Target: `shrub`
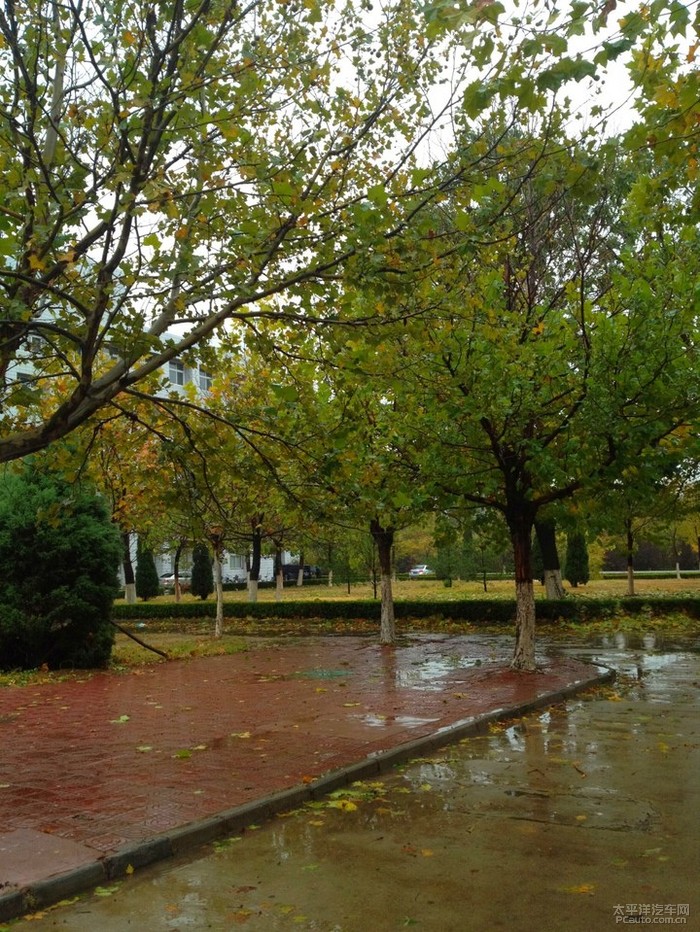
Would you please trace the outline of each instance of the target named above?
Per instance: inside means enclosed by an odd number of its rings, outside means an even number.
[[[588,599],[538,600],[536,607],[538,621],[543,623],[564,621],[585,622],[608,617],[639,614],[643,611],[660,616],[675,612],[700,620],[700,597],[661,596],[657,598]],[[245,602],[223,602],[225,618],[260,619],[380,620],[380,602],[376,600],[319,601]],[[395,601],[396,619],[439,619],[474,625],[512,625],[515,618],[515,601],[506,599],[482,600],[428,601]],[[122,604],[115,606],[115,615],[121,620],[160,620],[180,618],[214,618],[216,611],[215,601],[200,602],[162,603],[134,605]]]
[[[567,537],[567,543],[564,575],[572,587],[576,587],[580,584],[587,584],[590,578],[588,550],[585,535],[579,531],[570,533]]]
[[[143,548],[139,539],[137,554],[137,564],[135,578],[135,586],[137,596],[145,601],[160,594],[160,582],[155,564],[153,553],[149,548]]]
[[[208,549],[204,544],[200,543],[194,546],[191,581],[191,593],[203,600],[207,599],[214,589],[212,566],[211,560]]]
[[[117,530],[111,522],[102,501],[91,491],[72,486],[63,479],[40,473],[28,464],[20,475],[6,471],[0,475],[0,572],[3,584],[0,590],[0,669],[34,669],[45,664],[50,668],[74,667],[85,668],[104,666],[110,658],[115,630],[110,622],[112,602],[118,592],[117,568],[121,555],[121,541]]]

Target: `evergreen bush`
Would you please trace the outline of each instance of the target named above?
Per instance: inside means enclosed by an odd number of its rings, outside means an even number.
[[[214,589],[214,585],[212,568],[212,564],[208,549],[205,544],[200,543],[194,546],[191,580],[191,593],[203,600],[207,599]]]
[[[71,485],[63,479],[39,471],[28,463],[20,473],[5,470],[0,476],[0,572],[3,584],[0,588],[0,670],[33,669],[44,665],[51,669],[102,667],[108,662],[114,639],[114,629],[110,622],[112,603],[119,590],[117,571],[122,551],[119,533],[112,523],[101,499],[93,491]]]
[[[160,581],[156,567],[153,553],[149,548],[143,547],[139,539],[137,550],[137,564],[135,576],[135,583],[136,593],[138,597],[145,601],[160,595]]]
[[[573,588],[581,584],[587,584],[590,578],[589,559],[585,535],[580,530],[568,534],[565,561],[564,576]]]

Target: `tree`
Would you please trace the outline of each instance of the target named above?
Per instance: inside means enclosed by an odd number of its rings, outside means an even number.
[[[698,388],[697,336],[692,285],[682,270],[697,252],[697,238],[680,217],[660,240],[639,214],[638,195],[651,168],[647,157],[621,159],[619,145],[575,142],[563,134],[563,114],[555,115],[534,134],[511,130],[494,115],[492,144],[500,153],[489,170],[490,149],[485,148],[480,185],[491,192],[490,203],[473,206],[473,179],[465,179],[465,190],[455,189],[422,248],[434,250],[434,267],[414,296],[428,308],[419,332],[396,344],[406,363],[406,389],[413,401],[415,434],[427,450],[422,467],[435,492],[449,502],[461,499],[502,512],[513,546],[516,582],[516,645],[512,665],[517,669],[534,670],[535,603],[532,585],[531,546],[533,524],[544,512],[598,478],[609,482],[671,436],[686,431],[693,417]],[[670,225],[673,216],[662,198],[661,210]]]
[[[154,559],[153,552],[149,547],[144,546],[139,537],[137,555],[137,564],[135,578],[136,593],[138,597],[145,601],[158,595],[160,591],[160,583]]]
[[[112,602],[119,590],[116,570],[120,559],[121,546],[118,532],[112,524],[102,501],[90,488],[80,486],[27,462],[20,471],[11,472],[6,468],[0,475],[0,571],[4,580],[0,592],[0,667],[5,670],[34,668],[45,665],[52,669],[67,667],[103,667],[109,660],[114,638],[114,629],[110,621]]]
[[[214,589],[214,583],[211,559],[207,546],[201,543],[196,545],[193,550],[193,557],[191,583],[191,593],[203,600],[207,599]]]
[[[579,530],[570,532],[567,536],[567,544],[565,560],[565,577],[572,587],[576,588],[580,584],[586,584],[590,578],[588,552],[585,534]]]
[[[510,21],[501,3],[478,2],[462,10],[444,3],[395,0],[375,9],[365,0],[326,5],[318,0],[240,4],[234,0],[137,4],[29,0],[21,5],[7,4],[0,15],[0,164],[6,183],[0,203],[0,462],[22,457],[73,431],[119,394],[129,392],[171,360],[202,350],[224,322],[237,329],[242,345],[261,319],[285,320],[299,329],[350,322],[338,278],[346,262],[370,276],[382,272],[380,253],[424,207],[443,196],[449,173],[460,178],[462,166],[430,168],[424,155],[431,130],[447,131],[456,99],[475,117],[499,94],[515,96],[526,111],[547,110],[550,93],[587,76],[652,31],[659,13],[626,17],[618,40],[601,45],[594,64],[569,51],[568,38],[604,26],[607,15],[586,4],[551,4],[544,25],[536,5]],[[433,88],[440,86],[440,102],[433,107]]]
[[[363,27],[362,4],[237,2],[233,0],[149,4],[60,3],[31,0],[20,8],[8,3],[0,14],[0,163],[6,183],[1,199],[0,330],[0,461],[21,457],[69,433],[122,392],[127,392],[166,363],[205,343],[226,320],[244,330],[271,315],[305,325],[314,318],[313,289],[329,287],[343,262],[377,238],[386,181],[415,160],[415,144],[431,123],[423,93],[436,71],[431,42],[424,42],[422,17],[407,0],[397,0]],[[283,292],[288,302],[273,309],[264,299]]]

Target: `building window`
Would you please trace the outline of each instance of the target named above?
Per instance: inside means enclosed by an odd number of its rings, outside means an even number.
[[[171,360],[169,363],[169,380],[175,385],[184,386],[186,381],[185,376],[185,367],[183,363],[176,360]]]
[[[213,378],[211,374],[204,370],[199,370],[199,388],[203,391],[208,392],[211,390]]]

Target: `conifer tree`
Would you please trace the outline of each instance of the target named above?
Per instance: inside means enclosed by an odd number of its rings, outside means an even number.
[[[145,601],[158,595],[160,591],[160,583],[152,551],[148,548],[143,547],[139,540],[137,554],[137,565],[135,577],[136,593],[138,597]]]
[[[589,564],[589,559],[585,534],[580,531],[575,531],[568,534],[565,562],[565,577],[572,587],[576,588],[580,584],[586,584],[590,579]]]
[[[193,559],[191,585],[191,593],[204,601],[213,592],[214,588],[212,564],[208,549],[205,545],[200,543],[195,546],[193,553]]]

